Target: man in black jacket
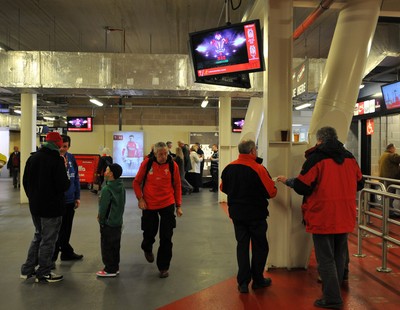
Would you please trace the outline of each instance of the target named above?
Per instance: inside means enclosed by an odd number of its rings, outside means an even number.
[[[249,293],[248,285],[253,279],[252,288],[257,289],[267,287],[271,285],[271,278],[264,278],[263,274],[269,250],[268,242],[266,237],[267,227],[266,219],[268,215],[268,199],[276,196],[277,192],[274,182],[271,178],[266,168],[260,164],[261,158],[257,158],[257,149],[254,141],[250,140],[243,140],[238,144],[239,155],[238,159],[226,166],[222,173],[221,177],[222,181],[220,187],[221,191],[227,194],[228,198],[227,202],[229,211],[229,215],[233,222],[237,244],[237,253],[238,271],[237,275],[238,289],[240,293]],[[252,247],[252,257],[250,263],[249,252],[250,240]]]
[[[64,201],[64,192],[69,188],[70,182],[66,170],[66,164],[59,150],[63,144],[63,140],[59,133],[55,132],[51,132],[46,135],[46,140],[41,149],[31,155],[26,164],[23,177],[23,186],[29,200],[29,206],[35,229],[34,237],[30,245],[26,261],[21,268],[21,279],[27,279],[36,275],[35,282],[57,282],[63,279],[63,275],[57,275],[51,272],[52,260],[65,206]]]

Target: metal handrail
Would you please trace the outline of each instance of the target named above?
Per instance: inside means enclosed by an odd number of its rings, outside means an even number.
[[[400,222],[389,218],[389,203],[390,199],[400,200],[400,196],[386,191],[363,188],[360,193],[360,198],[358,204],[358,253],[354,256],[365,257],[362,253],[362,234],[364,230],[382,239],[382,266],[375,269],[380,272],[391,272],[391,269],[387,267],[387,248],[388,242],[390,242],[400,246],[400,240],[393,238],[389,236],[389,223],[391,223],[400,226]],[[382,215],[377,214],[369,211],[369,200],[370,194],[380,195],[384,197],[383,202]],[[382,220],[382,231],[379,231],[367,226],[369,217],[369,215]]]

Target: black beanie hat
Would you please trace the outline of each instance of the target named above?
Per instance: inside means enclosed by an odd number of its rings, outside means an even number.
[[[114,163],[109,166],[109,167],[112,173],[113,173],[114,179],[118,179],[122,174],[123,170],[121,166],[118,164]]]

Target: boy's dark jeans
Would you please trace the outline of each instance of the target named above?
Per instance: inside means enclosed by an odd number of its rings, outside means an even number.
[[[108,273],[115,273],[119,271],[120,253],[120,247],[121,239],[122,227],[112,227],[105,225],[100,225],[101,241],[101,250],[102,258],[104,266],[104,271]]]

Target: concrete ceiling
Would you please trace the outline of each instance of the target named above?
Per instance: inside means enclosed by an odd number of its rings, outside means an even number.
[[[188,33],[224,25],[226,20],[225,0],[81,0],[0,0],[0,47],[13,50],[32,51],[100,52],[158,54],[188,54]],[[293,52],[295,58],[327,58],[339,10],[346,1],[338,0],[295,42]],[[229,21],[233,23],[240,22],[257,0],[229,0]],[[320,1],[294,1],[294,29],[319,5]],[[79,102],[79,98],[72,98],[67,94],[57,94],[38,99],[49,109],[58,101],[61,111],[71,102]],[[381,15],[391,18],[391,22],[399,23],[400,13],[400,0],[383,0]],[[400,61],[396,58],[385,67],[376,69],[378,73],[400,65]],[[6,98],[19,101],[19,94],[5,94],[0,92],[0,102]],[[193,103],[194,98],[183,98],[182,100]],[[114,104],[119,99],[111,98],[110,104]],[[238,106],[247,104],[240,99]],[[238,6],[236,10],[231,7]]]

